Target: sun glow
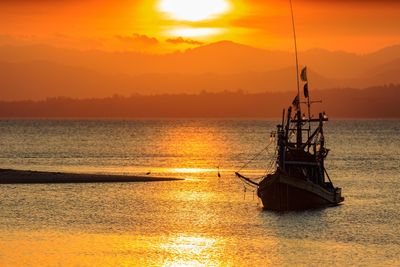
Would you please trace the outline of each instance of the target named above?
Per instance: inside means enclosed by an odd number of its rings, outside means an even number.
[[[159,5],[159,10],[164,13],[170,18],[175,20],[195,22],[212,19],[216,17],[229,11],[230,5],[228,1],[224,0],[160,0]]]

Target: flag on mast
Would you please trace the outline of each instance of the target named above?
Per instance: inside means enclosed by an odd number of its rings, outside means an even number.
[[[304,94],[305,98],[308,98],[309,97],[308,82],[304,84]]]
[[[301,72],[301,75],[300,76],[303,82],[307,82],[308,81],[307,76],[307,67],[304,67]]]
[[[299,95],[296,95],[296,96],[292,102],[292,105],[296,111],[297,109],[298,111],[300,103],[298,102],[300,102],[299,99]]]

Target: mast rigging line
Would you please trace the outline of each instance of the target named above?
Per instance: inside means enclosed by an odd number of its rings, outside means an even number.
[[[272,139],[269,144],[259,152],[252,158],[241,167],[240,169],[236,171],[238,173],[246,167],[253,161],[260,156],[263,152],[268,151],[268,150],[270,146],[273,142]]]

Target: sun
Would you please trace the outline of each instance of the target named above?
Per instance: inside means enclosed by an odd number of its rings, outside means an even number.
[[[158,8],[161,12],[166,14],[170,19],[181,21],[197,22],[212,19],[229,11],[230,5],[228,1],[224,0],[160,0]]]

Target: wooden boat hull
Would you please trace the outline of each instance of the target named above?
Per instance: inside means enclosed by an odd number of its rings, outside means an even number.
[[[265,209],[277,211],[303,210],[337,205],[345,199],[341,195],[341,189],[337,188],[331,191],[304,179],[288,176],[278,172],[268,176],[260,183],[257,193],[261,200]]]

